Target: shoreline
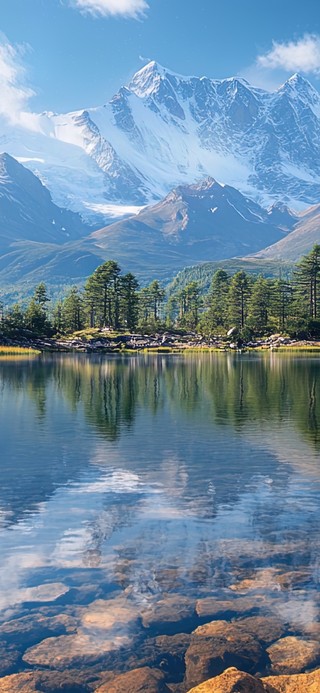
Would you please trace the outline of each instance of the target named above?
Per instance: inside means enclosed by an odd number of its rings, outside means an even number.
[[[45,353],[72,353],[132,355],[143,354],[165,354],[230,353],[306,353],[315,353],[320,352],[320,341],[314,340],[295,340],[275,335],[267,338],[249,342],[238,345],[224,339],[216,338],[207,339],[196,335],[158,335],[133,335],[127,334],[112,336],[99,334],[87,336],[71,336],[67,338],[32,337],[0,338],[0,357],[36,356]]]
[[[49,337],[25,333],[8,337],[0,336],[0,356],[38,355],[42,353],[110,353],[130,355],[141,353],[175,354],[190,353],[247,353],[254,352],[315,353],[320,352],[320,340],[300,340],[276,334],[263,338],[252,339],[245,342],[241,340],[235,341],[230,338],[223,336],[204,337],[198,334],[190,332],[183,333],[171,331],[151,334],[125,333],[118,333],[96,329],[86,330],[65,337],[59,336]]]

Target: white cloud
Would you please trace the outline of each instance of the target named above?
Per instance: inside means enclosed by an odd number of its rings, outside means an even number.
[[[0,115],[4,116],[11,121],[16,122],[20,120],[23,111],[27,106],[29,100],[34,94],[33,90],[26,85],[26,71],[22,61],[23,56],[26,50],[26,46],[13,46],[4,36],[0,36]]]
[[[71,4],[75,7],[83,11],[94,15],[106,17],[119,15],[120,16],[136,18],[143,15],[145,11],[149,8],[149,6],[146,0],[71,0]]]
[[[315,34],[305,34],[303,37],[296,41],[282,42],[284,43],[273,42],[273,47],[267,54],[258,56],[257,61],[257,65],[262,68],[272,69],[282,69],[287,71],[311,73],[320,75],[320,36]]]

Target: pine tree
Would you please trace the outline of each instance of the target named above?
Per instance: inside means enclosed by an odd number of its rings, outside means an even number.
[[[135,329],[138,321],[139,298],[138,291],[139,286],[138,282],[133,274],[128,273],[119,279],[119,299],[120,321],[122,326],[131,331]]]
[[[83,302],[82,298],[77,287],[73,287],[68,294],[62,304],[61,316],[63,328],[68,333],[81,330],[84,326]]]
[[[268,325],[270,298],[270,286],[268,281],[264,278],[260,276],[255,281],[252,288],[252,292],[248,301],[248,324],[258,335],[262,335],[266,333]]]
[[[295,280],[296,300],[299,307],[304,313],[308,312],[310,320],[317,320],[319,316],[319,302],[320,298],[319,293],[320,271],[320,245],[315,245],[309,254],[305,255],[297,265],[297,269],[294,276]]]
[[[139,294],[139,324],[142,329],[158,329],[160,322],[160,310],[165,298],[165,292],[157,280],[155,280],[141,290]]]
[[[218,269],[214,274],[212,280],[211,285],[207,299],[207,303],[208,309],[205,315],[207,327],[211,330],[218,329],[226,326],[228,313],[228,294],[230,282],[228,274],[223,269]]]
[[[90,322],[90,326],[106,327],[107,326],[117,329],[119,326],[119,275],[121,271],[119,264],[112,260],[110,260],[97,268],[87,281],[85,287],[85,303]]]
[[[287,280],[285,280],[280,277],[280,278],[270,282],[269,313],[276,329],[282,332],[286,330],[287,324],[292,310],[293,290],[292,284]]]
[[[184,327],[188,327],[190,329],[196,329],[199,319],[199,311],[201,304],[201,300],[199,284],[193,280],[192,282],[188,283],[183,292],[183,315],[179,321],[180,326]]]
[[[248,302],[251,292],[251,281],[247,274],[243,271],[238,271],[232,278],[228,294],[228,316],[230,325],[237,327],[242,330],[246,326],[248,307]]]
[[[46,305],[50,300],[47,294],[46,284],[40,283],[36,288],[25,312],[25,324],[28,329],[37,334],[47,334],[51,327],[48,318]]]

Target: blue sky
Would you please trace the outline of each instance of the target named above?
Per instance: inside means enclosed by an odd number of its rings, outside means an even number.
[[[320,16],[318,0],[218,0],[60,0],[1,0],[0,17],[0,87],[3,108],[62,111],[102,104],[150,58],[182,74],[193,74],[221,78],[239,74],[261,86],[271,89],[296,71],[301,72],[320,89]]]

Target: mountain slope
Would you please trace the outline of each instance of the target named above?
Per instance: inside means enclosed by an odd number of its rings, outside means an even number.
[[[231,187],[219,184],[209,177],[200,183],[189,186],[180,186],[172,191],[160,202],[144,209],[138,214],[94,232],[86,238],[57,247],[47,243],[18,243],[11,245],[7,252],[0,257],[0,281],[33,281],[43,279],[57,282],[78,281],[89,275],[96,266],[108,259],[115,259],[125,271],[132,271],[142,279],[169,278],[188,265],[208,261],[247,255],[283,238],[288,234],[297,217],[282,206],[266,210]],[[277,218],[277,226],[272,222]]]
[[[0,156],[0,247],[2,251],[13,242],[22,240],[48,242],[62,244],[70,240],[78,238],[88,233],[88,229],[79,215],[56,206],[52,201],[50,193],[35,175],[7,154],[3,152]]]
[[[313,245],[320,242],[320,204],[307,210],[299,215],[299,219],[294,226],[292,231],[288,237],[282,239],[276,243],[269,246],[256,254],[257,259],[284,260],[295,262],[299,260],[301,256],[306,254],[312,249]]]
[[[32,170],[50,190],[56,204],[78,212],[93,223],[121,215],[121,206],[139,206],[159,200],[174,187],[198,181],[209,175],[237,188],[266,206],[277,200],[286,201],[297,209],[320,202],[320,96],[307,80],[295,74],[277,91],[270,93],[251,86],[243,79],[214,80],[203,77],[183,77],[152,62],[143,68],[104,106],[61,115],[51,113],[31,114],[24,128],[0,124],[0,135],[3,148]]]
[[[222,186],[210,177],[201,183],[189,186],[180,186],[167,195],[164,200],[143,210],[137,215],[111,225],[91,234],[90,239],[111,257],[123,257],[153,266],[155,270],[162,267],[178,269],[194,262],[227,258],[236,255],[247,255],[250,248],[260,248],[283,237],[289,228],[285,225],[294,223],[294,217],[288,218],[287,212],[283,211],[284,229],[271,223],[271,214],[230,186]]]

